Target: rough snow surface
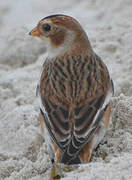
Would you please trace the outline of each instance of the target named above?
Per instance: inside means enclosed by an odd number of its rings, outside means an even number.
[[[39,20],[45,16],[56,13],[62,13],[73,16],[78,19],[86,31],[93,47],[96,52],[107,65],[113,79],[115,87],[115,95],[112,99],[112,110],[111,123],[108,131],[102,143],[97,150],[93,154],[91,163],[79,167],[74,171],[64,174],[63,180],[131,180],[132,178],[132,0],[117,0],[113,1],[105,0],[95,0],[83,1],[75,0],[59,1],[25,0],[21,1],[13,0],[7,0],[5,1],[0,1],[0,180],[48,180],[49,176],[49,170],[51,165],[44,141],[41,135],[38,116],[39,112],[37,101],[35,95],[36,87],[43,62],[45,59],[45,48],[39,39],[28,36],[28,32],[37,24]]]

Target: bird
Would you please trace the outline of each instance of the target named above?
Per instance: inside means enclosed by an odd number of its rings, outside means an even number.
[[[109,126],[111,113],[111,99],[114,93],[114,86],[107,67],[98,55],[94,51],[86,33],[80,23],[74,18],[70,16],[62,14],[56,14],[47,16],[40,20],[37,25],[29,34],[38,37],[43,41],[44,45],[47,49],[47,56],[43,63],[41,75],[37,88],[37,96],[39,100],[40,114],[40,123],[45,142],[47,146],[51,161],[68,165],[77,164],[84,164],[90,162],[91,158],[93,152],[102,140]]]

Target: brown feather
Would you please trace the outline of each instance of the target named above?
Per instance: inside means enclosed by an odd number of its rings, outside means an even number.
[[[52,141],[53,147],[57,161],[71,163],[76,161],[79,162],[78,155],[83,163],[88,162],[91,157],[94,142],[98,137],[100,133],[100,123],[104,122],[104,128],[108,127],[110,116],[110,105],[106,104],[104,108],[102,108],[106,97],[108,92],[112,93],[112,84],[107,68],[103,62],[93,51],[87,36],[80,24],[73,18],[68,16],[60,15],[56,15],[43,18],[40,22],[37,28],[41,27],[41,22],[43,23],[45,20],[49,20],[54,27],[60,29],[56,31],[44,33],[43,34],[41,30],[41,36],[49,37],[52,46],[56,49],[60,47],[66,47],[65,52],[59,54],[55,57],[46,59],[43,65],[43,71],[41,75],[39,91],[40,97],[47,116],[45,122],[48,121],[48,128],[50,128],[50,134]],[[73,32],[74,36],[73,40],[69,46],[64,46],[67,36],[68,31]],[[70,159],[66,162],[65,157]]]

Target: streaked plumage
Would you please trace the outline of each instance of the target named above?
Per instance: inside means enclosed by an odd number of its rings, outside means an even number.
[[[68,16],[62,15],[55,15],[44,18],[40,21],[38,25],[30,34],[41,38],[48,41],[48,45],[47,49],[49,54],[47,58],[44,62],[38,90],[40,101],[40,106],[41,116],[40,120],[42,129],[49,148],[52,159],[54,157],[57,162],[68,164],[72,164],[85,163],[90,161],[91,155],[94,148],[96,148],[104,136],[105,132],[108,127],[110,116],[110,100],[113,93],[113,84],[108,72],[107,68],[98,56],[93,51],[86,34],[78,22],[74,19]]]

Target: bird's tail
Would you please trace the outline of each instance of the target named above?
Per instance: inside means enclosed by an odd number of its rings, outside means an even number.
[[[66,151],[63,153],[62,154],[61,158],[60,163],[67,164],[72,164],[70,165],[75,164],[81,164],[81,161],[78,155],[74,157],[75,156],[71,156],[67,154],[67,151]]]
[[[75,156],[75,153],[71,152],[75,150],[71,142],[69,144],[70,148],[70,152],[69,153],[69,148],[66,148],[64,152],[63,152],[61,156],[60,163],[67,164],[81,164],[81,161],[77,152]],[[71,131],[71,132],[73,131],[74,121],[74,111],[73,106],[70,106],[69,111],[69,116],[68,118],[70,123],[69,123]]]

